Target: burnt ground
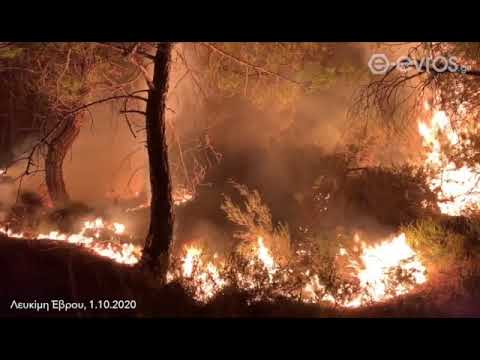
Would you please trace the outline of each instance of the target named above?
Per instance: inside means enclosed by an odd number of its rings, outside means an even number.
[[[438,306],[438,292],[430,290],[399,299],[395,302],[349,311],[321,307],[317,305],[308,305],[279,300],[273,303],[257,303],[253,305],[247,305],[246,296],[236,292],[224,293],[205,306],[198,305],[175,283],[162,288],[157,287],[143,274],[131,267],[118,264],[93,254],[87,250],[74,245],[46,240],[11,239],[0,235],[0,316],[5,317],[190,317],[375,317],[437,317],[480,316],[480,303],[474,298],[454,298]],[[48,312],[10,309],[13,300],[24,302],[49,302],[56,299],[68,302],[88,302],[92,300],[135,300],[137,305],[135,310],[105,310],[60,312],[52,309]]]

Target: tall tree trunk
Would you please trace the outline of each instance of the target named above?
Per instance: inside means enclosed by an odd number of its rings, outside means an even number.
[[[146,131],[150,173],[151,195],[150,225],[144,249],[142,263],[150,270],[156,273],[164,280],[168,269],[171,245],[173,240],[173,226],[174,220],[171,187],[171,180],[168,159],[168,151],[166,135],[166,98],[168,90],[172,43],[160,43],[157,48],[154,63],[154,69],[153,82],[150,87],[146,109]]]
[[[53,135],[49,143],[45,163],[46,179],[46,183],[50,199],[55,207],[59,207],[63,206],[69,202],[70,198],[67,192],[64,179],[63,168],[63,163],[66,155],[75,140],[79,134],[82,121],[81,116],[77,116],[66,120]]]

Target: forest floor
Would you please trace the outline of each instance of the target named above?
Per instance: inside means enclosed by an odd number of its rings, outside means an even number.
[[[162,288],[154,286],[143,274],[131,267],[118,264],[96,255],[78,246],[45,240],[32,240],[16,239],[0,236],[0,317],[183,317],[480,317],[480,296],[454,296],[450,288],[429,287],[416,294],[403,297],[388,303],[351,310],[336,309],[287,301],[282,301],[248,304],[246,296],[235,292],[219,296],[207,305],[200,305],[194,302],[181,286],[173,283]],[[54,300],[63,300],[67,302],[85,302],[103,300],[136,300],[136,310],[125,310],[59,311],[55,310],[43,311],[11,309],[14,300],[18,302],[50,302]],[[480,280],[478,276],[469,282],[471,288],[480,289]]]

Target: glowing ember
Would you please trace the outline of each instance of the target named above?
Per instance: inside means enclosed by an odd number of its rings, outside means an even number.
[[[190,201],[194,198],[193,194],[185,190],[181,191],[177,191],[172,194],[173,202],[175,206],[179,206],[184,204]],[[141,210],[150,207],[150,203],[145,203],[135,207],[127,209],[126,212],[133,212]]]
[[[126,209],[127,214],[129,212],[133,212],[138,211],[142,209],[149,208],[150,206],[150,204],[142,204],[140,205],[132,208]]]
[[[460,136],[451,125],[450,119],[444,111],[435,111],[429,126],[426,122],[419,122],[419,131],[423,139],[424,144],[429,150],[426,163],[430,168],[434,170],[435,174],[430,180],[429,186],[433,190],[440,190],[441,198],[438,203],[441,212],[450,215],[459,215],[468,208],[476,208],[480,202],[480,193],[475,191],[480,183],[480,168],[470,168],[466,166],[459,168],[452,162],[447,160],[442,151],[440,139],[440,134],[444,135],[451,146],[459,145]]]

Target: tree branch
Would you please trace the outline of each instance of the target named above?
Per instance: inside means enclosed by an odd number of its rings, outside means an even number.
[[[40,72],[36,71],[33,71],[35,70],[25,68],[17,67],[2,67],[4,68],[0,68],[0,72],[10,71],[14,70],[21,71],[29,72],[33,74],[36,74]]]
[[[113,44],[105,42],[97,42],[97,44],[103,46],[108,47],[117,51],[121,52],[126,55],[130,55],[130,53],[126,53],[126,49],[122,47],[113,45]],[[154,60],[155,58],[154,56],[145,52],[141,50],[138,50],[138,45],[136,50],[135,48],[135,53],[140,55],[151,60]]]
[[[146,101],[146,98],[138,96],[134,96],[130,94],[131,95],[118,95],[94,101],[83,105],[77,108],[66,113],[65,115],[71,115],[95,105],[114,100],[134,98],[135,99]]]
[[[138,110],[123,110],[119,112],[122,114],[133,113],[140,114],[144,116],[146,116],[146,112]]]
[[[236,62],[251,68],[259,72],[274,76],[283,80],[294,84],[301,87],[306,88],[307,84],[296,81],[292,79],[286,77],[278,73],[269,70],[251,63],[247,61],[237,57],[223,50],[208,42],[201,43],[214,51]]]

